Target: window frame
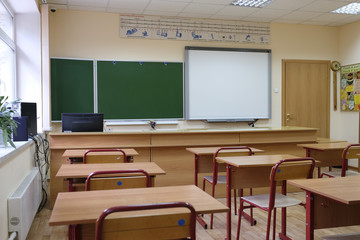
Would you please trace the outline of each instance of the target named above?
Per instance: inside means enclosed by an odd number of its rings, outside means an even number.
[[[7,46],[8,45],[13,52],[14,55],[13,60],[13,81],[11,85],[11,96],[9,100],[15,100],[17,97],[17,89],[16,91],[17,83],[16,77],[17,67],[16,60],[17,58],[15,32],[15,27],[16,29],[15,22],[15,16],[14,12],[9,5],[6,0],[0,0],[0,4],[2,4],[6,9],[11,16],[12,18],[12,36],[9,36],[4,30],[0,28],[0,41],[4,42]]]

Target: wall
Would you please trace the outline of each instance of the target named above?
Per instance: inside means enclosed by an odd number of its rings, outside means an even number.
[[[339,58],[337,59],[342,65],[346,65],[360,63],[360,32],[355,30],[360,28],[360,21],[355,23],[349,24],[341,27],[339,33]],[[345,139],[351,142],[359,143],[359,112],[341,112],[339,109],[333,117],[333,121],[337,123],[333,133],[337,138],[341,139]],[[338,89],[340,89],[340,74],[338,74]],[[338,99],[340,99],[340,95],[338,90]]]
[[[1,184],[0,189],[0,240],[8,239],[8,220],[7,203],[7,199],[15,190],[32,168],[33,168],[34,144],[31,140],[31,142],[22,147],[19,147],[10,154],[6,156],[3,156],[4,149],[0,149],[0,168],[0,180]]]
[[[332,60],[338,59],[339,55],[338,47],[339,43],[338,39],[339,27],[316,26],[292,24],[271,23],[271,44],[267,45],[246,44],[236,43],[183,41],[169,40],[128,39],[120,38],[119,32],[120,26],[119,14],[58,10],[54,13],[50,13],[50,57],[101,59],[113,60],[172,61],[184,61],[184,46],[226,47],[245,48],[268,48],[272,50],[272,89],[276,88],[280,91],[272,94],[272,119],[259,121],[257,125],[276,127],[281,126],[281,59],[299,59]],[[244,126],[238,123],[226,124],[209,124],[199,121],[186,121],[179,123],[180,127],[212,127],[220,126],[224,127]],[[331,128],[337,127],[331,120]],[[331,118],[335,114],[331,110]],[[132,128],[128,126],[124,128]]]

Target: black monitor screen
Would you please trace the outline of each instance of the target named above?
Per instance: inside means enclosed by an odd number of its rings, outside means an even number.
[[[62,113],[62,132],[102,132],[103,130],[103,118],[104,120],[103,114],[99,113]]]

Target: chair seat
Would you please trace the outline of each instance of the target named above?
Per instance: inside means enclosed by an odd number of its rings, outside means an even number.
[[[330,172],[326,172],[322,173],[325,174],[329,176],[336,177],[341,177],[341,171],[328,171]],[[350,176],[359,175],[360,173],[350,170],[347,170],[345,175],[348,176]]]
[[[275,196],[275,208],[280,208],[294,206],[299,204],[303,201],[297,199],[280,194],[276,193]],[[254,205],[256,205],[260,207],[265,208],[269,207],[269,194],[260,194],[262,195],[246,196],[242,197],[244,200]]]
[[[344,234],[334,235],[322,237],[322,240],[356,240],[360,239],[360,233],[354,233],[350,234]]]
[[[217,183],[224,184],[227,182],[227,179],[225,175],[219,175],[218,178]],[[213,176],[204,176],[204,179],[210,183],[213,183]]]

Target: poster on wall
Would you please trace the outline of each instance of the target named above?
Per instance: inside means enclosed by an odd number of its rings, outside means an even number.
[[[340,76],[341,74],[340,87],[340,98],[341,110],[344,111],[360,111],[360,63],[358,64],[349,65],[343,66],[341,67]]]
[[[266,44],[270,43],[270,23],[245,22],[241,21],[217,20],[205,20],[185,18],[171,17],[143,16],[139,15],[120,15],[120,37],[127,38],[155,39],[178,40],[210,41],[237,42],[245,43]]]

